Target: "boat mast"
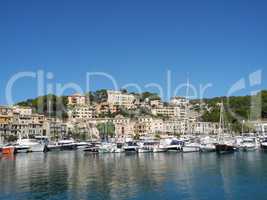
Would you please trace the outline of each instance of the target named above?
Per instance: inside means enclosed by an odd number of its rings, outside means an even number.
[[[185,121],[184,119],[185,125],[185,126],[187,129],[187,134],[189,134],[189,118],[188,120],[189,115],[188,112],[189,112],[188,108],[188,104],[186,102],[185,109],[185,113],[186,111],[185,117]],[[190,85],[189,80],[189,78],[187,78],[186,91],[186,98],[185,96],[187,102],[188,99],[189,101],[189,83]]]
[[[219,135],[218,139],[220,142],[223,138],[224,126],[224,115],[223,117],[224,111],[223,101],[222,99],[220,110],[220,114],[219,129]]]

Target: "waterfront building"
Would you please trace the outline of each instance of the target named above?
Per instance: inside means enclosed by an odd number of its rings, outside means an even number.
[[[163,126],[163,132],[170,135],[178,134],[182,134],[187,132],[187,127],[185,121],[174,118],[170,118],[172,119],[168,119],[164,121]]]
[[[155,117],[152,121],[152,126],[151,124],[152,128],[150,129],[152,129],[152,133],[163,133],[164,131],[164,121],[161,119],[155,119]]]
[[[5,142],[5,141],[12,133],[12,116],[8,114],[6,115],[0,114],[0,144]]]
[[[48,136],[49,139],[55,140],[63,138],[68,136],[68,130],[67,123],[62,121],[61,119],[55,118],[47,118],[44,122],[43,128],[44,130],[44,134],[42,135]]]
[[[13,115],[12,126],[12,134],[18,137],[26,138],[43,135],[43,120],[42,116],[34,115],[30,115],[26,114],[29,112],[23,112],[23,115],[20,114],[16,112],[15,111]]]
[[[153,118],[149,116],[142,116],[138,117],[135,121],[134,129],[134,133],[138,134],[142,136],[146,136],[152,133],[152,126]]]
[[[219,128],[219,123],[207,122],[195,122],[193,128],[193,133],[200,135],[205,134],[209,135],[212,134],[218,134]]]
[[[116,137],[120,138],[124,138],[133,136],[135,122],[129,118],[123,117],[122,115],[118,115],[114,118],[113,122],[115,126],[115,131]]]

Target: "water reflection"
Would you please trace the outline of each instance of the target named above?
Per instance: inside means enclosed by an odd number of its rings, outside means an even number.
[[[88,154],[81,152],[52,152],[47,154],[40,153],[22,154],[12,157],[1,156],[0,161],[0,199],[117,199],[190,199],[194,200],[203,199],[238,199],[252,197],[264,197],[267,193],[265,189],[267,185],[267,168],[265,167],[267,163],[267,154],[256,152],[243,153],[221,156],[212,153],[204,154],[193,153],[183,154],[172,153],[162,154],[135,154],[131,155],[109,154],[98,155],[94,154]]]

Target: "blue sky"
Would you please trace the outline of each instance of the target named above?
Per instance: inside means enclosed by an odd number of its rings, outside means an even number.
[[[24,71],[36,72],[40,70],[54,73],[54,79],[45,81],[51,85],[58,83],[65,84],[71,82],[78,83],[85,91],[86,81],[86,72],[104,72],[113,76],[120,87],[128,83],[135,83],[145,90],[145,85],[152,82],[160,84],[163,89],[167,88],[166,78],[167,70],[171,71],[172,92],[177,85],[186,82],[187,76],[197,88],[201,84],[212,83],[212,87],[208,89],[204,96],[209,97],[226,95],[230,87],[241,78],[247,78],[250,73],[262,69],[263,83],[255,89],[267,88],[266,76],[267,72],[267,1],[228,0],[224,1],[205,0],[187,1],[171,0],[167,1],[125,0],[119,1],[115,0],[109,1],[100,0],[94,1],[56,1],[52,0],[40,1],[13,1],[1,0],[0,6],[0,104],[6,104],[5,90],[8,81],[14,74]],[[17,81],[13,88],[13,99],[17,101],[37,96],[35,79],[25,78]],[[99,77],[94,77],[90,86],[94,90],[104,88],[112,88],[109,80]],[[247,87],[234,95],[248,94],[252,88]],[[67,89],[66,94],[74,92]]]

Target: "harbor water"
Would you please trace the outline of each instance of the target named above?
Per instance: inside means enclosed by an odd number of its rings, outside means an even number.
[[[51,152],[46,154],[42,153],[20,154],[10,157],[0,155],[0,200],[5,199],[5,200],[22,199],[28,200],[39,199],[50,200],[54,199],[101,200],[139,200],[143,199],[150,200],[159,200],[163,199],[168,200],[181,200],[230,199],[236,200],[251,199],[267,199],[267,153],[259,152],[239,152],[227,155],[218,155],[215,153],[190,153],[184,154],[180,153],[138,154],[127,155],[123,154],[92,154],[81,152],[65,152]]]

